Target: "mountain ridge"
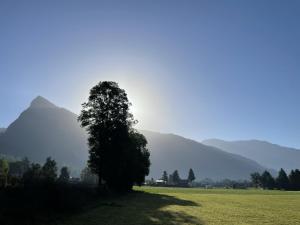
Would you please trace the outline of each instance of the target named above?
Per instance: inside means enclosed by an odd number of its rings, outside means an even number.
[[[31,160],[37,162],[43,162],[46,157],[50,156],[56,160],[59,165],[66,165],[72,168],[81,169],[85,166],[88,156],[87,137],[87,133],[78,123],[76,114],[66,109],[57,106],[43,97],[39,96],[33,100],[28,108],[22,112],[18,118],[14,121],[0,137],[0,153],[21,157],[27,156]],[[191,139],[188,139],[175,134],[166,134],[142,130],[140,132],[146,136],[151,154],[150,158],[152,163],[149,177],[159,178],[164,169],[171,173],[175,170],[179,170],[181,174],[186,174],[189,168],[193,168],[198,178],[207,178],[220,179],[224,178],[237,179],[249,179],[250,172],[262,172],[265,168],[254,161],[238,155],[229,153],[218,148],[204,145]]]
[[[66,109],[58,107],[49,101],[40,97],[38,97],[33,100],[28,108],[22,112],[16,120],[10,124],[4,133],[0,137],[0,153],[14,156],[27,157],[32,161],[41,163],[45,161],[46,158],[50,156],[56,160],[60,166],[66,165],[72,168],[83,167],[87,158],[87,145],[85,140],[87,136],[84,130],[79,125],[77,121],[77,115]]]
[[[300,150],[295,148],[287,147],[280,145],[271,143],[266,141],[253,139],[253,140],[226,141],[219,139],[208,139],[201,142],[205,144],[216,147],[228,152],[238,154],[256,161],[261,164],[269,168],[274,168],[272,169],[278,170],[281,168],[288,170],[294,169],[300,167]]]

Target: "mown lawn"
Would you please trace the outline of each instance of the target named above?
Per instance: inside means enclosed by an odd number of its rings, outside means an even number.
[[[280,225],[287,224],[291,225],[300,224],[300,192],[269,191],[257,190],[236,190],[214,189],[207,190],[192,188],[191,189],[177,188],[136,187],[136,192],[118,198],[100,201],[88,210],[64,219],[63,223],[59,222],[59,224],[70,225],[132,225],[154,224],[171,225],[196,224],[216,224],[220,225],[249,224],[257,225],[261,224]]]

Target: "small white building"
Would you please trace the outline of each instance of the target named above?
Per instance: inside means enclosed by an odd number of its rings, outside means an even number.
[[[157,184],[166,184],[166,181],[162,180],[163,179],[159,179],[154,182]]]

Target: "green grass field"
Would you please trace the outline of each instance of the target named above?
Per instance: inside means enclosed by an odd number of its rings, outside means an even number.
[[[65,219],[63,224],[68,225],[132,225],[155,224],[172,225],[195,224],[216,224],[220,225],[249,224],[257,225],[262,224],[268,224],[272,225],[287,224],[293,225],[300,224],[300,192],[269,191],[259,190],[237,190],[211,189],[207,190],[192,188],[190,189],[176,188],[136,187],[135,192],[122,197],[108,200],[102,200],[89,209],[74,216]]]

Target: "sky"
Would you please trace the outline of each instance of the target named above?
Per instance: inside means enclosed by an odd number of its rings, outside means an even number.
[[[139,122],[137,128],[181,135],[199,141],[208,138],[219,138],[227,140],[254,139],[266,140],[277,144],[300,148],[300,25],[300,1],[255,0],[217,1],[212,0],[178,1],[173,0],[105,1],[76,0],[30,1],[0,0],[0,127],[6,127],[17,118],[36,96],[41,95],[57,105],[79,114],[83,102],[87,100],[89,89],[100,81],[109,80],[115,81],[126,90],[133,105],[132,111]]]

